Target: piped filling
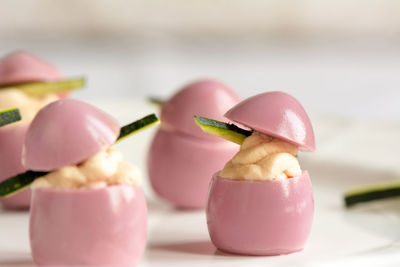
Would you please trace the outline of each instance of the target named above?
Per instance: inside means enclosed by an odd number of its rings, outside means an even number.
[[[242,144],[239,151],[225,166],[219,174],[220,177],[237,180],[270,180],[291,178],[301,175],[302,172],[298,161],[296,157],[298,151],[297,147],[288,143],[257,132],[254,132],[251,136],[247,137]]]
[[[0,109],[5,109],[9,108],[18,107],[22,116],[22,120],[12,125],[23,124],[30,122],[36,115],[40,109],[50,103],[55,101],[60,98],[55,94],[48,94],[41,97],[37,97],[29,96],[24,93],[18,89],[11,88],[9,89],[4,89],[0,90]]]
[[[122,184],[135,185],[140,184],[140,172],[136,167],[125,161],[124,162],[121,152],[109,147],[108,149],[101,151],[79,165],[66,166],[35,180],[30,187],[35,188],[52,188],[75,189],[83,188],[90,189],[101,188],[113,185],[118,185]]]

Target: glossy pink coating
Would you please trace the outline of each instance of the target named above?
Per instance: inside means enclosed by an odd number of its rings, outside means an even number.
[[[28,128],[28,125],[8,125],[0,128],[0,181],[2,181],[18,174],[26,171],[22,164],[21,159],[21,154],[26,132]],[[29,208],[30,198],[31,194],[31,190],[27,189],[20,192],[10,197],[4,198],[0,198],[1,202],[6,209],[24,209]]]
[[[88,265],[101,266],[136,266],[144,251],[146,243],[147,211],[145,198],[142,189],[136,186],[120,185],[97,189],[81,189],[73,190],[51,189],[33,189],[30,217],[30,240],[31,252],[34,262],[40,266],[84,266]]]
[[[70,99],[62,99],[49,104],[40,111],[31,123],[26,136],[25,145],[24,162],[27,169],[38,171],[51,171],[67,165],[77,164],[88,158],[114,143],[119,135],[120,131],[120,127],[117,121],[112,117],[103,111],[91,105],[81,101]]]
[[[0,86],[3,85],[17,84],[27,82],[54,80],[62,79],[62,75],[56,67],[38,58],[32,54],[27,52],[19,51],[7,55],[0,59]],[[11,125],[0,128],[0,181],[26,171],[21,162],[21,154],[26,132],[28,127],[27,125]],[[31,195],[31,189],[26,189],[10,197],[0,199],[4,207],[8,209],[24,209],[29,208]],[[68,95],[68,93],[62,93],[61,97]]]
[[[150,180],[154,191],[162,198],[172,203],[175,207],[189,209],[205,208],[210,177],[218,170],[236,153],[239,148],[236,144],[229,142],[212,142],[175,134],[163,129],[159,129],[151,145],[148,157],[148,168]]]
[[[228,109],[239,102],[238,96],[227,86],[215,80],[200,80],[186,86],[178,92],[162,105],[161,120],[163,127],[167,128],[172,132],[177,132],[199,138],[209,140],[220,141],[220,138],[203,132],[194,122],[193,116],[197,115],[221,121],[226,121],[223,115]]]
[[[313,129],[308,116],[302,105],[292,96],[283,92],[266,92],[249,98],[241,102],[229,110],[225,115],[228,119],[239,123],[257,131],[277,138],[282,139],[299,147],[300,150],[307,151],[315,151],[315,142]]]
[[[282,180],[262,181],[240,181],[221,178],[216,172],[211,183],[206,212],[209,234],[214,245],[220,250],[231,253],[249,255],[273,255],[286,254],[302,250],[309,235],[312,225],[314,205],[312,187],[307,170],[303,172],[301,176]]]
[[[7,55],[0,60],[0,85],[5,85],[22,83],[27,82],[45,81],[58,80],[62,79],[62,75],[56,67],[30,53],[22,51],[18,51]]]

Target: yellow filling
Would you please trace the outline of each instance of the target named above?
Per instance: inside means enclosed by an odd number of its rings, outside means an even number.
[[[0,89],[0,109],[14,108],[15,107],[19,108],[22,118],[22,120],[16,123],[10,125],[24,124],[30,122],[35,116],[39,110],[48,104],[55,101],[60,98],[55,94],[49,94],[41,97],[37,97],[29,96],[24,93],[20,90],[12,88],[8,89]]]
[[[242,180],[269,180],[289,178],[301,175],[302,172],[298,161],[296,157],[298,151],[297,147],[288,143],[257,132],[254,132],[251,136],[247,137],[242,144],[239,151],[225,166],[219,175],[224,178]]]
[[[52,172],[34,181],[31,186],[33,188],[62,188],[66,189],[89,188],[100,188],[112,185],[125,184],[139,184],[140,174],[139,170],[134,166],[123,160],[122,154],[118,151],[109,147],[108,149],[100,152],[96,154],[81,164],[68,166]]]

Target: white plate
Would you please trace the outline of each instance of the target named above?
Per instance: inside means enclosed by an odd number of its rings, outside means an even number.
[[[140,266],[351,266],[400,266],[400,199],[377,202],[347,210],[343,207],[342,196],[344,191],[353,186],[369,182],[393,179],[400,177],[395,171],[399,169],[397,149],[392,149],[399,144],[400,129],[399,125],[391,124],[387,126],[380,124],[379,128],[373,123],[356,123],[338,118],[313,117],[316,132],[319,152],[310,154],[300,153],[302,167],[310,172],[315,198],[315,217],[311,235],[304,251],[290,255],[269,257],[249,257],[224,254],[215,249],[209,239],[204,211],[177,211],[154,197],[147,180],[143,183],[148,199],[149,212],[148,245]],[[12,212],[0,211],[0,266],[34,266],[30,255],[28,231],[29,212]],[[142,133],[116,145],[125,155],[128,160],[137,164],[141,169],[145,170],[145,155],[152,135],[156,129],[150,129],[146,134]],[[120,121],[125,123],[158,109],[150,107],[141,101],[113,104],[105,102],[95,103],[115,115]],[[379,143],[374,142],[379,135]],[[371,145],[363,143],[368,141]]]
[[[175,210],[158,200],[153,198],[149,199],[149,232],[148,245],[140,266],[274,266],[337,266],[334,264],[358,266],[390,266],[400,266],[400,200],[390,200],[363,205],[348,210],[343,207],[342,196],[343,191],[354,184],[361,182],[395,178],[392,174],[347,166],[318,163],[305,159],[302,163],[311,173],[315,198],[315,216],[311,236],[304,251],[290,255],[269,257],[250,257],[225,254],[216,250],[209,240],[204,212],[200,211],[181,211]],[[34,266],[30,256],[28,237],[28,212],[7,212],[3,211],[0,215],[0,266]]]

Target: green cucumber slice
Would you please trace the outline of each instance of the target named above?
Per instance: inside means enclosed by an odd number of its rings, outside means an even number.
[[[382,199],[396,197],[400,197],[400,180],[394,180],[390,181],[381,183],[367,185],[362,187],[351,190],[345,193],[344,199],[346,207],[349,207],[359,203],[372,201]]]
[[[155,113],[148,115],[134,122],[124,126],[121,129],[120,134],[117,140],[117,142],[129,136],[137,133],[150,127],[159,123],[160,122],[156,115],[154,114]]]
[[[154,97],[149,97],[148,100],[150,103],[158,106],[162,106],[162,105],[164,102],[164,100],[160,98]]]
[[[12,195],[25,188],[31,184],[34,180],[49,173],[50,172],[43,172],[27,171],[27,172],[20,174],[0,182],[0,197],[7,197]],[[118,137],[117,142],[125,138],[130,136],[158,123],[159,123],[159,120],[155,114],[150,114],[141,119],[122,127],[120,132],[120,136]]]
[[[0,111],[0,127],[17,121],[21,120],[21,115],[18,108],[13,108],[9,109]]]
[[[234,124],[230,124],[218,121],[203,117],[199,116],[194,116],[195,123],[205,132],[225,139],[240,145],[243,143],[244,139],[252,134],[252,131],[250,131],[240,128]]]
[[[27,187],[28,186],[36,179],[47,174],[49,172],[41,172],[27,171],[27,172],[17,175],[4,181],[0,183],[0,197],[7,197],[11,196]]]
[[[62,80],[60,81],[54,81],[34,82],[9,85],[0,86],[0,89],[8,88],[13,87],[11,88],[16,88],[31,96],[42,96],[51,93],[59,93],[74,90],[81,88],[85,85],[85,80],[84,76],[79,78]]]

